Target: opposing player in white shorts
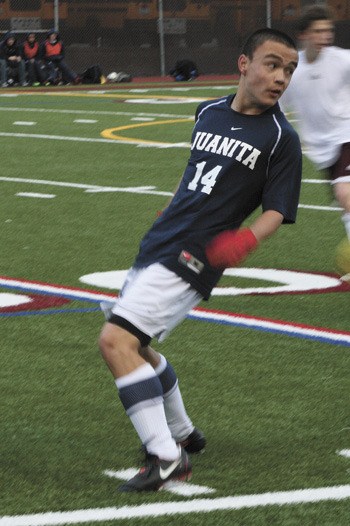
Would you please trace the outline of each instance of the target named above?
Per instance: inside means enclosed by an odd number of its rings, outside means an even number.
[[[299,54],[299,65],[288,89],[281,99],[283,110],[292,110],[297,119],[297,126],[306,149],[305,153],[319,170],[325,170],[331,181],[335,196],[343,210],[342,219],[350,242],[350,50],[333,46],[334,38],[334,23],[332,13],[326,6],[314,5],[307,9],[299,21],[300,39],[303,49]]]

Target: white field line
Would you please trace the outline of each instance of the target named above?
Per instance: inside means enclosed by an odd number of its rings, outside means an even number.
[[[123,89],[119,86],[114,89],[92,89],[85,92],[67,91],[57,91],[55,92],[51,91],[33,93],[36,96],[40,95],[47,96],[57,95],[58,96],[68,96],[66,95],[78,96],[86,93],[98,95],[104,94],[109,95],[117,95],[120,93],[148,93],[159,92],[160,87],[134,88],[126,87]],[[233,80],[229,85],[205,85],[201,86],[193,84],[186,87],[187,91],[194,91],[207,90],[209,87],[217,90],[229,90],[232,88],[237,88],[238,84]],[[167,88],[160,88],[165,91],[175,92],[179,90],[179,87],[165,87]],[[18,95],[23,96],[27,95],[32,96],[32,93],[25,92],[17,92]]]
[[[304,209],[308,209],[324,211],[342,211],[342,209],[341,207],[329,206],[323,206],[311,205],[299,204],[298,208]]]
[[[145,146],[145,144],[135,139],[135,140],[130,139],[124,140],[113,139],[97,138],[92,138],[72,136],[49,135],[45,134],[14,133],[0,132],[0,137],[9,137],[18,138],[35,139],[48,140],[65,141],[87,143],[93,143],[118,144],[128,145]],[[149,147],[172,148],[181,147],[179,148],[189,147],[189,144],[185,143],[174,143],[154,142],[150,145],[146,145]]]
[[[98,122],[96,119],[76,119],[72,122],[76,123],[81,124],[94,124]]]
[[[192,484],[187,482],[174,481],[170,481],[165,483],[162,489],[175,494],[188,497],[196,495],[214,493],[215,490],[206,486]],[[130,468],[123,470],[115,471],[109,470],[105,470],[103,474],[111,478],[116,478],[122,480],[128,480],[133,477],[137,474],[139,470],[135,468]]]
[[[338,451],[337,454],[346,458],[350,458],[350,449],[345,449]]]
[[[19,192],[15,194],[17,195],[15,196],[24,197],[36,198],[49,199],[54,198],[57,196],[54,194],[47,194],[28,192]]]
[[[14,121],[13,124],[14,125],[31,126],[38,124],[36,123],[38,122],[30,121]]]
[[[191,144],[187,142],[171,143],[152,141],[147,142],[136,139],[131,139],[127,138],[123,139],[91,138],[84,137],[41,134],[32,134],[18,133],[0,132],[0,137],[29,138],[29,139],[54,140],[88,143],[98,143],[115,144],[132,145],[144,148],[161,148],[165,149],[170,148],[184,148],[188,149]]]
[[[135,117],[131,118],[132,121],[143,122],[152,122],[156,119],[155,118],[149,117]]]
[[[54,109],[42,108],[36,108],[6,107],[0,107],[0,111],[20,112],[21,113],[25,112],[34,113],[49,113],[60,114],[83,115],[89,115],[100,116],[104,115],[109,116],[121,116],[153,118],[177,118],[182,119],[186,118],[194,120],[193,114],[189,115],[167,114],[169,113],[133,112],[109,111],[85,110]]]
[[[138,193],[142,193],[154,195],[171,196],[173,195],[173,193],[154,190],[154,186],[125,187],[105,187],[97,185],[63,182],[47,180],[41,180],[21,178],[16,178],[0,177],[0,181],[7,182],[34,184],[52,186],[73,188],[82,189],[88,192],[115,192]]]
[[[118,192],[137,193],[168,196],[173,196],[172,192],[157,191],[154,187],[149,186],[131,187],[111,187],[96,185],[77,183],[62,182],[58,181],[29,179],[23,178],[0,177],[0,181],[6,182],[23,183],[45,185],[74,188],[83,189],[89,193]],[[327,211],[338,211],[342,208],[334,207],[299,204],[299,208]]]
[[[86,509],[58,512],[51,512],[11,516],[3,516],[0,520],[0,526],[47,526],[99,522],[127,519],[197,513],[206,513],[215,511],[232,510],[261,507],[275,505],[281,506],[332,501],[340,501],[350,498],[350,485],[338,486],[290,491],[237,496],[231,496],[214,499],[197,499],[173,502],[161,502],[131,506]]]
[[[328,184],[332,181],[328,179],[314,179],[306,178],[305,180],[304,178],[302,182],[306,183],[315,184]]]

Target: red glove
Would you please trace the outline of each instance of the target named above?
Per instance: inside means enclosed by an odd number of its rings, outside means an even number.
[[[206,248],[206,254],[208,261],[212,267],[217,268],[235,267],[247,257],[249,253],[255,249],[258,245],[258,241],[252,231],[248,228],[243,228],[239,230],[226,230],[214,237],[209,243]]]

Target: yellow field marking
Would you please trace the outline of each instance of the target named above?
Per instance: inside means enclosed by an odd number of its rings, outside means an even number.
[[[170,143],[158,141],[146,140],[135,138],[129,138],[119,135],[115,135],[115,132],[135,128],[139,128],[145,126],[150,126],[166,124],[172,124],[180,122],[191,122],[193,118],[187,118],[185,119],[174,119],[162,121],[158,121],[149,123],[144,123],[129,125],[103,130],[100,135],[105,138],[113,140],[120,140],[126,142],[132,142],[136,141],[143,144],[162,144],[166,145]],[[120,98],[140,98],[140,94],[131,95],[129,94],[117,94],[85,93],[63,92],[57,93],[47,93],[47,95],[77,96],[84,97]],[[182,96],[154,95],[148,95],[142,94],[142,98],[149,99],[153,99],[157,98],[165,100],[186,100],[190,97]],[[203,101],[203,98],[198,98],[198,102]],[[190,98],[195,101],[197,99]]]
[[[106,129],[101,132],[102,137],[114,140],[121,140],[126,142],[137,141],[144,144],[170,144],[163,142],[148,140],[140,139],[136,138],[124,137],[120,135],[115,135],[115,132],[125,130],[150,126],[179,123],[180,122],[191,122],[194,120],[191,118],[185,118],[181,119],[171,119],[160,121],[139,123],[137,124],[133,124]]]

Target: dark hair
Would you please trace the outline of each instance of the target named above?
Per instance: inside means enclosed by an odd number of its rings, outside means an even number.
[[[251,60],[256,49],[267,41],[274,41],[285,45],[290,48],[297,50],[297,47],[295,43],[292,38],[285,33],[275,29],[267,28],[263,28],[252,33],[248,38],[244,44],[242,48],[241,53],[245,55]]]
[[[306,31],[315,21],[322,20],[328,20],[333,21],[333,14],[331,9],[323,5],[310,5],[306,6],[299,20],[297,25],[297,29],[301,32]]]

